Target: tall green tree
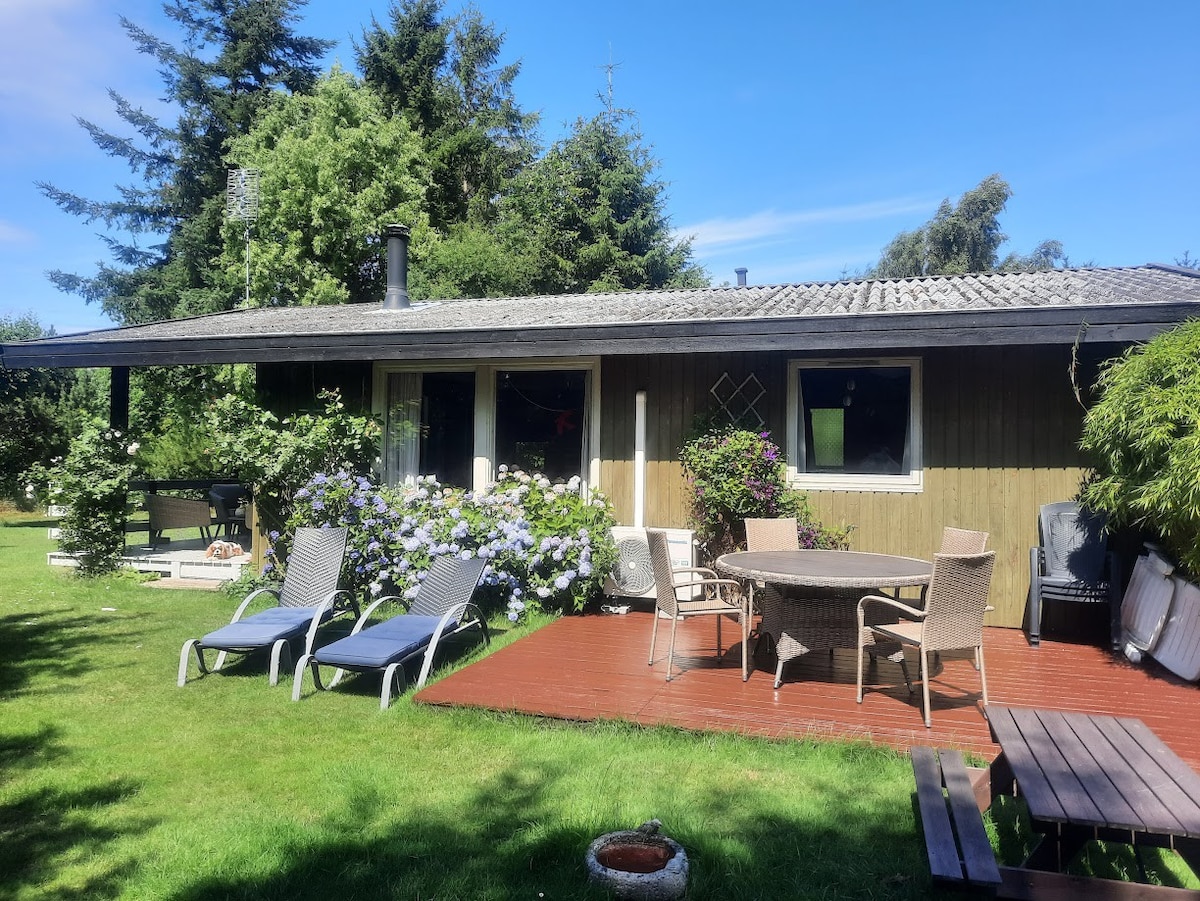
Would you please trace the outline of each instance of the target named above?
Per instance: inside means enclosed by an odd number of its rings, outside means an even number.
[[[54,272],[50,277],[59,288],[99,304],[115,321],[125,324],[230,308],[238,301],[237,282],[230,283],[220,266],[226,166],[224,155],[227,140],[247,131],[276,90],[294,93],[309,90],[317,78],[317,62],[333,42],[298,36],[292,29],[305,0],[168,0],[162,9],[180,31],[179,44],[160,38],[123,17],[120,21],[139,52],[157,61],[164,85],[164,99],[179,112],[174,124],[165,124],[111,90],[117,113],[132,133],[120,136],[84,119],[78,120],[103,152],[127,163],[137,180],[120,188],[116,200],[91,200],[47,183],[38,183],[42,192],[66,212],[105,226],[114,262],[102,264],[93,276]]]
[[[101,384],[100,373],[94,370],[0,369],[0,499],[23,500],[22,474],[34,464],[48,464],[52,457],[65,455],[71,437],[81,431],[84,425],[104,409],[106,383]],[[0,316],[0,342],[29,340],[53,336],[53,329],[44,329],[32,313],[21,316]]]
[[[501,204],[500,231],[502,238],[535,266],[532,293],[588,292],[707,285],[706,273],[692,262],[690,241],[673,236],[665,209],[666,186],[657,176],[657,165],[625,112],[607,110],[589,120],[578,120],[568,135],[516,177]]]
[[[866,275],[877,278],[901,278],[997,271],[1021,271],[1052,268],[1069,264],[1059,241],[1044,241],[1029,255],[1011,254],[1000,262],[999,249],[1007,239],[999,224],[999,218],[1012,194],[1010,186],[998,173],[984,179],[979,185],[963,194],[956,205],[945,198],[932,219],[916,230],[899,233],[885,248],[879,261]]]
[[[390,6],[388,28],[373,19],[356,48],[357,62],[367,85],[380,94],[391,113],[404,116],[425,141],[432,176],[427,208],[432,226],[445,232],[462,222],[485,223],[495,218],[495,201],[507,181],[531,161],[538,147],[534,135],[538,116],[522,112],[515,99],[513,89],[520,63],[500,64],[504,36],[473,7],[446,19],[441,0],[399,0]]]
[[[413,225],[412,254],[415,265],[423,256],[432,237],[424,213],[429,176],[423,143],[404,117],[389,117],[379,97],[349,74],[337,69],[320,79],[311,95],[281,96],[246,134],[231,141],[230,156],[238,165],[260,169],[260,214],[254,229],[250,252],[252,305],[307,305],[382,300],[386,287],[380,236],[385,225],[394,222]],[[243,232],[237,223],[227,224],[224,264],[230,279],[242,277],[244,270]]]

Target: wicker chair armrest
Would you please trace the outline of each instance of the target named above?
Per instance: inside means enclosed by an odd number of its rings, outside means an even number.
[[[923,619],[927,616],[927,612],[904,603],[894,598],[878,595],[866,595],[858,602],[858,614],[860,623],[864,621],[864,613],[867,602],[877,603],[896,610],[902,616],[914,621]]]
[[[673,574],[699,573],[703,575],[707,578],[719,578],[715,570],[705,567],[672,567]]]
[[[741,582],[737,580],[721,578],[705,578],[679,582],[674,583],[674,588],[682,588],[700,586],[708,586],[713,585],[729,587],[739,590],[741,589]]]

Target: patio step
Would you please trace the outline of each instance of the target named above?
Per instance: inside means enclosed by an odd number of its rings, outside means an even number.
[[[247,553],[235,558],[221,560],[204,556],[207,542],[199,540],[179,540],[154,548],[127,546],[121,561],[121,566],[144,572],[158,572],[164,579],[181,580],[197,580],[215,583],[239,579],[243,567],[251,563],[251,555]],[[77,561],[73,555],[58,550],[47,554],[47,564],[54,566],[77,566]]]

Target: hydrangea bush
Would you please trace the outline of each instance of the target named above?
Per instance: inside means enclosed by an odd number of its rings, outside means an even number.
[[[349,539],[344,586],[369,597],[389,593],[412,599],[435,558],[446,554],[486,557],[484,603],[507,608],[509,618],[516,621],[528,610],[578,611],[602,590],[603,580],[617,559],[609,531],[614,522],[609,502],[596,491],[582,497],[578,478],[554,485],[546,476],[501,468],[500,480],[481,493],[443,486],[428,476],[411,485],[375,485],[369,478],[342,470],[331,474],[317,473],[297,492],[284,536],[272,533],[276,553],[298,527],[349,527]]]
[[[687,442],[679,453],[691,488],[691,520],[706,556],[712,559],[745,545],[745,518],[795,517],[798,522],[798,538],[801,547],[848,549],[850,528],[834,529],[823,526],[815,517],[805,495],[787,486],[785,459],[778,446],[771,441],[769,432],[755,432],[734,427],[718,427],[707,431]]]

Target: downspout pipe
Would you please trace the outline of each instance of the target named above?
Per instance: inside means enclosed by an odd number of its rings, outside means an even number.
[[[387,247],[387,286],[382,309],[391,310],[409,309],[411,305],[407,285],[408,263],[408,249],[411,230],[407,225],[389,224],[384,229]]]
[[[645,526],[646,451],[647,419],[647,391],[639,390],[635,393],[634,416],[634,482],[633,525],[640,528]]]

